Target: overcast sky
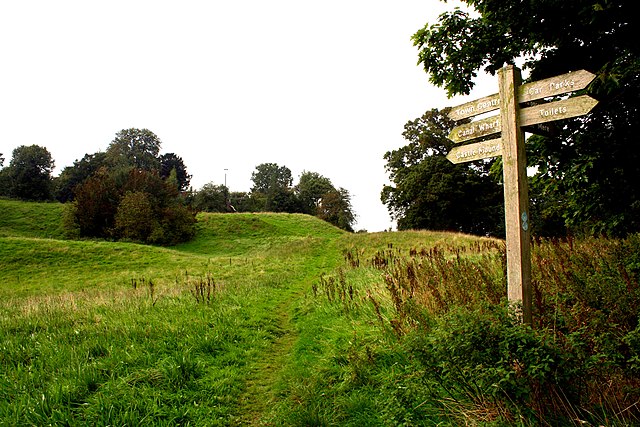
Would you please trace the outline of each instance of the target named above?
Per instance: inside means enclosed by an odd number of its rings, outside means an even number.
[[[0,153],[4,153],[6,167],[14,147],[36,144],[48,148],[57,164],[55,174],[86,154],[105,150],[120,129],[148,128],[162,140],[161,153],[173,152],[183,158],[196,189],[207,183],[224,184],[225,178],[230,191],[250,191],[252,173],[260,163],[276,163],[292,170],[295,184],[303,170],[319,173],[350,192],[357,221],[355,228],[376,231],[395,227],[379,197],[383,185],[388,182],[383,154],[406,144],[401,135],[404,124],[429,109],[457,105],[470,97],[447,99],[443,89],[430,86],[427,76],[417,62],[417,52],[409,37],[428,22],[435,23],[439,14],[457,3],[434,0],[337,0],[151,1],[26,0],[0,2]],[[472,99],[497,92],[497,81],[474,89]]]

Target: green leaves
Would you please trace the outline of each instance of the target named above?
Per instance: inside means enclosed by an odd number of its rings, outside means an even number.
[[[160,163],[158,157],[161,145],[160,139],[151,131],[147,129],[141,129],[131,128],[119,131],[114,139],[107,149],[107,157],[113,167],[130,167],[148,170],[158,170]]]
[[[175,186],[163,180],[156,174],[143,170],[132,169],[124,176],[119,176],[118,171],[112,172],[104,168],[77,187],[75,200],[72,208],[71,219],[66,225],[69,229],[79,229],[80,236],[134,240],[140,242],[160,244],[173,244],[190,239],[195,233],[195,217],[183,204]]]
[[[472,11],[456,9],[440,15],[437,22],[426,25],[415,33],[412,40],[419,50],[418,56],[431,82],[444,88],[448,95],[469,94],[474,85],[474,79],[480,70],[493,74],[504,65],[522,61],[532,81],[584,68],[597,73],[598,77],[587,90],[599,103],[598,107],[585,117],[561,122],[559,135],[553,138],[535,138],[528,145],[529,165],[537,167],[538,172],[531,194],[541,208],[533,221],[543,233],[560,234],[573,233],[623,235],[640,230],[637,209],[640,193],[632,183],[640,182],[640,155],[634,130],[640,120],[640,102],[637,94],[640,89],[640,52],[634,31],[640,24],[640,16],[635,11],[635,3],[623,0],[590,1],[536,0],[524,2],[506,2],[498,0],[464,0]]]
[[[481,162],[454,165],[444,157],[454,144],[447,137],[454,122],[447,118],[447,110],[439,111],[435,109],[426,112],[423,116],[406,124],[403,136],[410,142],[405,146],[385,154],[384,158],[387,162],[385,167],[393,184],[384,186],[381,193],[381,199],[393,217],[398,220],[398,229],[452,230],[483,235],[487,234],[498,235],[502,234],[502,188],[488,176],[488,164]]]
[[[32,200],[37,201],[48,200],[52,198],[52,183],[51,174],[54,168],[55,164],[49,151],[44,147],[36,145],[26,146],[22,145],[13,150],[12,158],[8,167],[0,171],[0,195],[12,197],[24,200]]]

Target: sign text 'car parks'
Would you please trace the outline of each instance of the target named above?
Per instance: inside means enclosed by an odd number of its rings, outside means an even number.
[[[457,144],[497,134],[499,137],[454,147],[446,157],[453,163],[463,163],[502,155],[505,205],[508,297],[510,302],[522,304],[522,316],[525,323],[531,324],[531,263],[530,250],[528,192],[524,143],[524,131],[535,133],[553,133],[552,121],[580,116],[588,113],[597,104],[596,100],[586,95],[549,102],[540,101],[536,105],[520,108],[520,104],[527,103],[583,89],[594,79],[595,75],[585,70],[581,70],[521,85],[520,69],[510,65],[499,70],[499,93],[460,105],[451,109],[449,117],[456,121],[499,110],[498,114],[454,127],[448,137]]]

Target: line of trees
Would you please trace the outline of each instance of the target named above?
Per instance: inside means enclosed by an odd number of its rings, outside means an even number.
[[[297,185],[293,184],[292,172],[288,167],[279,165],[275,163],[264,163],[256,166],[251,178],[253,185],[250,192],[231,192],[223,185],[217,185],[213,183],[206,184],[199,190],[193,193],[191,205],[197,210],[212,212],[259,212],[263,211],[274,212],[302,213],[316,216],[342,229],[352,232],[356,218],[352,207],[350,194],[345,188],[335,188],[330,179],[315,172],[304,171],[300,176]]]
[[[88,154],[62,170],[58,177],[51,177],[55,164],[48,150],[38,145],[20,146],[13,151],[9,165],[4,167],[4,156],[0,152],[0,196],[37,201],[57,200],[66,204],[65,227],[72,237],[123,239],[156,244],[172,244],[191,239],[195,232],[195,213],[199,211],[218,212],[258,212],[262,211],[304,213],[316,216],[345,230],[352,231],[355,218],[348,191],[342,188],[336,189],[329,179],[313,172],[304,172],[294,187],[290,168],[272,163],[258,165],[252,175],[253,186],[250,192],[230,192],[226,186],[209,183],[196,192],[190,188],[191,177],[181,157],[173,153],[160,154],[161,142],[157,135],[147,129],[132,129],[120,130],[104,152]]]

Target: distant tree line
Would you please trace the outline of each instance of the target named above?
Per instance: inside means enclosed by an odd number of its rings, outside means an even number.
[[[104,152],[88,154],[63,169],[57,178],[52,176],[55,164],[48,150],[38,145],[22,146],[14,149],[9,164],[4,168],[4,155],[0,153],[0,196],[35,201],[57,201],[68,204],[64,220],[66,230],[72,237],[121,239],[156,244],[173,244],[191,239],[195,232],[195,215],[198,211],[217,212],[288,212],[314,215],[343,229],[352,231],[355,220],[348,191],[342,188],[336,189],[329,179],[313,172],[304,172],[294,187],[291,171],[286,167],[271,163],[258,165],[252,175],[253,186],[250,192],[230,192],[226,186],[210,183],[195,192],[190,186],[191,177],[181,157],[173,153],[160,154],[161,140],[148,129],[131,129],[120,130]]]
[[[352,232],[356,217],[351,204],[351,196],[345,188],[335,188],[329,179],[315,172],[303,172],[299,178],[298,183],[294,185],[291,170],[287,167],[272,163],[264,163],[257,166],[251,177],[253,184],[250,192],[231,192],[223,185],[217,185],[213,183],[206,184],[199,190],[193,193],[191,204],[195,210],[211,212],[277,212],[300,213],[313,215],[342,229]]]

